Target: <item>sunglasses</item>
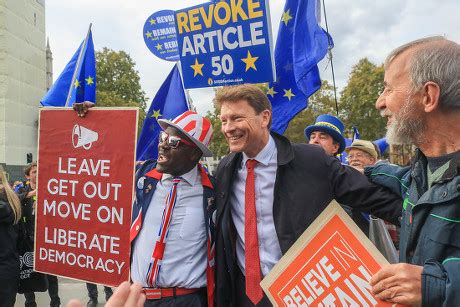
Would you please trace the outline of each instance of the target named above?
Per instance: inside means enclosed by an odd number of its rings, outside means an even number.
[[[172,136],[163,131],[161,131],[159,135],[159,143],[161,144],[165,142],[168,146],[174,149],[176,149],[179,145],[181,143],[192,147],[196,147],[197,146],[193,143],[177,136]]]

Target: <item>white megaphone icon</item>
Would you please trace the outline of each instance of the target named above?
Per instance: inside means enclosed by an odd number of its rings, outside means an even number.
[[[97,141],[98,139],[98,133],[82,126],[81,127],[77,124],[73,127],[72,140],[72,141],[74,148],[82,147],[87,150],[91,148],[92,143]]]

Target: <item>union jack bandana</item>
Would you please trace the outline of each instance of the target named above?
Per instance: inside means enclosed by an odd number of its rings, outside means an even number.
[[[166,243],[166,239],[169,231],[169,227],[171,223],[172,219],[173,211],[176,203],[177,195],[177,187],[182,178],[180,177],[174,177],[173,180],[173,184],[169,194],[166,200],[165,207],[163,213],[158,236],[153,253],[152,254],[149,266],[147,273],[147,282],[150,287],[156,287],[157,282],[160,271],[162,259],[163,259]]]

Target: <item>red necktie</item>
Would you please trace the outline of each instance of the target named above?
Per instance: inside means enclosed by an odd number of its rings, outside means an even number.
[[[246,162],[247,171],[245,195],[245,260],[246,294],[253,304],[259,303],[263,296],[263,292],[260,286],[261,278],[260,264],[259,249],[257,227],[257,219],[255,201],[255,183],[254,168],[258,161],[250,159]]]

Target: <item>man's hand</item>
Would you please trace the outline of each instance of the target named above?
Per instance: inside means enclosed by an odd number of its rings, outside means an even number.
[[[372,291],[375,296],[381,300],[393,303],[416,306],[421,305],[422,296],[421,283],[421,278],[423,267],[404,263],[397,264],[392,264],[384,266],[383,268],[372,277],[370,283],[372,287]]]
[[[129,282],[123,282],[119,286],[104,307],[140,307],[144,306],[145,298],[146,300],[145,294],[143,294],[142,288],[140,284],[136,283],[132,284],[131,286]]]
[[[85,115],[88,111],[88,109],[94,107],[95,104],[91,102],[87,101],[85,101],[81,103],[75,103],[73,104],[73,108],[78,114],[78,116],[82,117],[86,116]]]
[[[144,306],[145,299],[145,295],[142,293],[142,289],[141,285],[136,283],[131,285],[129,282],[123,282],[117,288],[111,297],[104,306],[107,307],[140,307]],[[83,305],[80,301],[73,299],[67,305],[67,307],[83,307]]]

